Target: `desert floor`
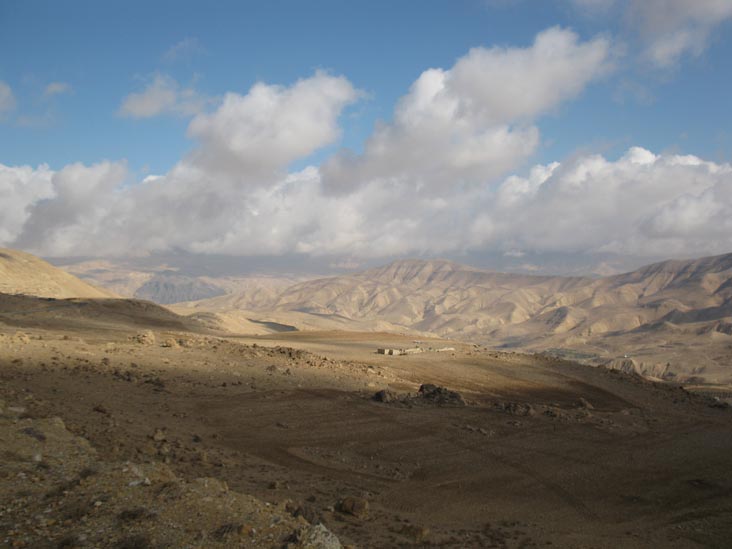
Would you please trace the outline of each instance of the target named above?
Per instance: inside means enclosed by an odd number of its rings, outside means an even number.
[[[477,346],[436,340],[423,341],[421,345],[456,349],[397,357],[376,354],[377,347],[412,347],[414,338],[399,335],[338,332],[291,332],[266,336],[232,337],[184,330],[165,321],[111,322],[86,317],[73,321],[36,315],[31,306],[24,315],[0,317],[0,393],[8,432],[23,432],[21,422],[60,417],[68,431],[89,441],[100,463],[135,463],[142,467],[162,466],[178,479],[213,478],[234,490],[300,516],[299,521],[321,522],[345,543],[360,547],[442,547],[729,547],[732,529],[732,411],[720,401],[673,386],[648,382],[638,377],[535,355],[503,353]],[[72,486],[52,506],[27,484],[57,478],[31,463],[9,466],[20,454],[6,452],[0,510],[0,545],[35,547],[90,546],[103,541],[71,537],[97,509],[79,512],[80,519],[28,525],[24,517],[59,514],[75,494]],[[142,539],[146,546],[164,546],[164,501],[147,499],[148,514],[112,524],[106,540]],[[236,538],[190,532],[188,543],[201,546],[254,546],[239,524]],[[426,382],[459,392],[463,399],[434,400],[416,392]],[[264,540],[272,547],[287,546],[281,532]],[[377,402],[371,397],[382,388],[391,390],[389,402]],[[156,531],[149,539],[128,537]],[[27,436],[29,444],[40,444],[40,437]]]

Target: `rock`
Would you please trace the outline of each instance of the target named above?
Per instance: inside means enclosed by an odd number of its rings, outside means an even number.
[[[369,509],[369,505],[368,501],[362,498],[347,496],[339,502],[336,508],[340,512],[351,515],[357,518],[364,518],[368,513]]]
[[[578,403],[580,408],[583,408],[589,410],[593,410],[594,406],[588,401],[584,398],[580,396]]]
[[[145,345],[151,345],[155,344],[156,340],[154,333],[149,330],[148,331],[142,332],[137,334],[131,338],[134,342]]]
[[[499,402],[494,405],[494,407],[501,411],[512,415],[523,416],[532,416],[536,414],[536,411],[533,406],[527,403],[507,402]]]
[[[23,428],[19,431],[23,434],[27,435],[43,443],[46,439],[46,436],[39,430],[31,426]]]
[[[432,384],[422,384],[419,389],[419,394],[421,395],[422,399],[441,406],[445,405],[456,406],[465,406],[466,404],[462,396],[458,392],[450,390],[444,387],[436,386]]]
[[[393,402],[397,399],[396,395],[387,389],[385,389],[377,392],[372,396],[372,400],[377,402],[388,403]]]
[[[244,525],[239,523],[227,523],[222,525],[216,529],[210,534],[212,538],[217,541],[225,541],[233,536],[238,536],[242,534],[244,529]]]
[[[406,525],[402,528],[401,533],[412,540],[417,543],[421,543],[425,541],[430,534],[430,530],[427,528],[415,525],[409,524],[411,525]]]
[[[317,511],[314,506],[308,504],[304,504],[298,506],[292,513],[294,517],[302,517],[311,524],[315,524],[319,522],[319,516]]]
[[[291,541],[285,546],[291,549],[301,548],[304,549],[343,549],[339,539],[322,524],[318,524],[313,526],[307,526],[300,528],[293,533],[288,541]]]
[[[27,409],[25,407],[21,406],[10,406],[6,410],[8,414],[15,416],[20,416],[26,413]]]
[[[152,439],[157,442],[162,442],[166,440],[166,436],[164,430],[157,428],[152,436]]]

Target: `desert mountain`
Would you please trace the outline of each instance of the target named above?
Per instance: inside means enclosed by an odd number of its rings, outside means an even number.
[[[40,297],[63,298],[102,298],[117,297],[111,291],[93,286],[62,270],[32,255],[14,250],[0,248],[0,293],[11,294],[26,294]]]
[[[168,304],[212,298],[226,293],[221,287],[199,279],[199,278],[178,274],[174,272],[164,272],[155,275],[141,286],[134,292],[134,297],[142,299],[149,299],[161,304]]]
[[[221,296],[216,302],[217,309],[252,309],[271,302],[286,288],[311,277],[292,275],[280,275],[272,276],[251,274],[235,276],[218,276],[194,275],[182,272],[176,268],[164,263],[151,266],[140,266],[121,260],[88,260],[64,264],[62,269],[95,286],[104,287],[123,297],[131,297],[150,300],[160,304],[169,304],[191,302]]]
[[[112,330],[133,331],[144,329],[166,329],[208,332],[212,324],[196,316],[183,317],[155,303],[133,299],[122,299],[109,290],[97,288],[62,270],[30,254],[10,249],[0,249],[0,324],[56,330],[81,329],[97,332]]]
[[[188,304],[189,309],[230,314],[234,312],[303,328],[333,328],[329,323],[338,322],[342,328],[404,331],[448,337],[494,345],[552,352],[597,363],[611,362],[618,367],[660,377],[679,375],[713,381],[732,375],[727,363],[732,340],[732,254],[685,261],[672,260],[650,265],[629,273],[599,278],[525,275],[491,272],[447,261],[400,260],[383,267],[352,274],[305,281],[286,288],[277,295],[256,293],[255,289]]]

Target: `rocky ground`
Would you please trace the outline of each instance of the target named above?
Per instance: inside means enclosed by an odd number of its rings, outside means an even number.
[[[73,435],[59,417],[39,419],[25,417],[25,406],[8,406],[3,403],[0,420],[0,439],[3,443],[3,463],[0,486],[4,495],[0,512],[1,543],[6,546],[35,548],[110,547],[130,549],[160,547],[208,547],[213,545],[259,547],[341,547],[338,538],[321,525],[311,525],[301,515],[295,518],[291,502],[273,505],[230,490],[225,482],[212,478],[198,478],[187,481],[177,476],[168,465],[157,461],[144,463],[102,461],[86,439]]]
[[[11,547],[365,547],[726,547],[732,536],[732,413],[722,400],[613,371],[590,368],[543,356],[502,353],[470,345],[456,345],[456,352],[390,358],[374,354],[375,347],[407,343],[408,338],[381,334],[294,334],[255,338],[226,338],[208,334],[166,330],[54,328],[0,325],[0,453],[0,544]]]

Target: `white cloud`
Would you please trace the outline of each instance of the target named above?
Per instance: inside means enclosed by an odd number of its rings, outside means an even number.
[[[576,8],[579,13],[593,17],[622,15],[622,34],[630,33],[639,40],[639,56],[646,62],[661,68],[674,67],[685,55],[698,56],[706,50],[717,27],[732,19],[732,2],[728,0],[567,0]]]
[[[288,87],[256,83],[245,96],[228,92],[216,111],[210,114],[200,114],[193,119],[188,129],[188,135],[198,140],[201,144],[189,160],[208,173],[229,173],[246,180],[260,178],[262,174],[285,169],[289,163],[335,141],[339,136],[338,116],[344,107],[355,100],[359,95],[347,79],[318,72],[312,77],[300,80]]]
[[[187,132],[197,146],[168,173],[155,175],[131,185],[124,163],[76,164],[60,170],[0,167],[0,243],[50,255],[123,255],[175,250],[236,255],[332,254],[355,260],[424,252],[439,254],[459,251],[496,252],[514,256],[522,252],[613,252],[640,255],[699,255],[730,251],[732,241],[732,166],[689,156],[658,154],[636,147],[615,161],[593,154],[531,168],[525,176],[500,176],[525,163],[540,141],[535,119],[580,93],[589,82],[605,73],[611,58],[610,44],[601,38],[583,43],[570,31],[554,29],[541,33],[529,48],[474,49],[448,69],[425,70],[398,104],[392,121],[378,125],[361,155],[339,155],[322,166],[287,174],[288,165],[339,139],[339,116],[360,94],[346,78],[319,72],[288,87],[258,83],[245,94],[229,93],[213,112],[196,114]],[[170,110],[177,100],[174,96],[142,112]]]
[[[164,114],[173,114],[185,116],[189,116],[200,113],[208,100],[191,87],[181,87],[177,81],[168,75],[157,73],[143,91],[129,94],[123,100],[117,114],[122,116],[136,118],[148,118]]]
[[[0,164],[0,243],[13,243],[19,237],[30,215],[30,210],[37,202],[53,197],[53,188],[52,179],[54,173],[45,164],[35,169],[28,166],[11,167]]]
[[[523,163],[535,150],[539,142],[539,130],[531,124],[537,117],[579,94],[591,81],[600,77],[610,68],[610,44],[604,37],[581,43],[576,33],[558,28],[552,28],[538,34],[533,44],[526,48],[474,48],[450,69],[430,69],[422,73],[398,104],[392,122],[378,126],[366,145],[362,156],[343,154],[331,160],[324,168],[325,185],[332,193],[347,192],[356,187],[378,182],[408,187],[413,191],[441,192],[447,189],[490,181]]]
[[[614,163],[598,155],[584,156],[564,164],[535,168],[530,178],[508,178],[496,194],[496,207],[482,214],[475,222],[473,234],[480,246],[510,246],[521,249],[572,252],[615,252],[642,256],[711,254],[729,251],[732,244],[732,166],[715,164],[693,156],[657,155],[636,146]],[[489,223],[480,225],[485,218]]]
[[[51,82],[45,87],[43,95],[48,98],[53,96],[66,93],[70,93],[72,91],[72,87],[69,83],[63,82]]]
[[[705,50],[715,27],[732,18],[732,2],[728,0],[631,0],[628,9],[629,17],[646,43],[645,54],[650,61],[659,66],[666,67],[673,65],[685,54],[697,56]]]
[[[21,248],[29,248],[39,253],[49,255],[75,255],[87,249],[87,242],[94,242],[102,249],[104,239],[112,245],[115,241],[115,233],[123,228],[118,224],[125,221],[116,219],[110,214],[118,199],[116,195],[128,174],[125,163],[104,162],[90,166],[78,163],[69,165],[56,172],[50,171],[46,165],[34,170],[27,168],[8,168],[8,175],[14,177],[15,185],[11,189],[16,195],[11,203],[15,202],[23,222],[20,227],[16,225],[11,233],[15,233],[14,243]]]
[[[11,88],[6,82],[0,81],[0,121],[8,113],[15,109],[16,103],[14,95]]]

